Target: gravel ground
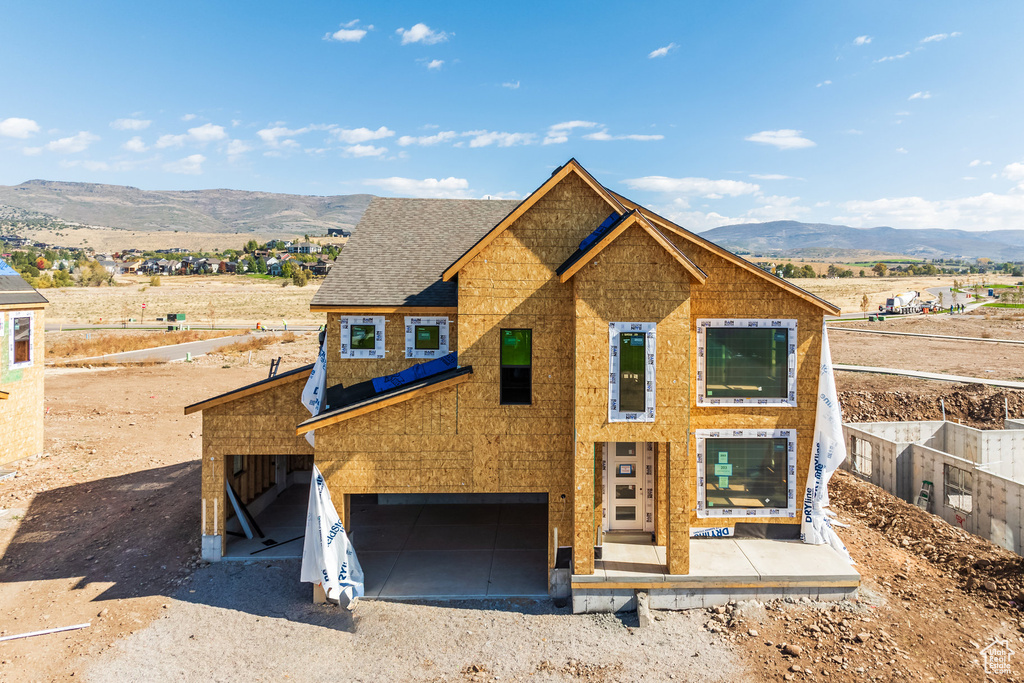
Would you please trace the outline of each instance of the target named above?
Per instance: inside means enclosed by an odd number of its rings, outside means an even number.
[[[84,673],[91,682],[176,681],[380,681],[636,681],[726,681],[751,680],[736,649],[702,628],[707,616],[703,611],[659,613],[650,628],[638,629],[635,613],[616,615],[572,615],[569,608],[557,609],[548,601],[479,601],[436,604],[360,601],[352,612],[310,603],[310,586],[298,582],[299,561],[224,563],[202,568],[165,606],[163,617],[111,647]]]

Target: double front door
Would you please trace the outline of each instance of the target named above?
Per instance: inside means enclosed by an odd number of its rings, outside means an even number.
[[[604,444],[604,458],[605,502],[603,515],[606,531],[633,530],[653,531],[654,503],[654,469],[653,444],[638,442],[611,442]]]

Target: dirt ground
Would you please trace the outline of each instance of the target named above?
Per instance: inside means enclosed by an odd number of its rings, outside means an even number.
[[[849,475],[839,472],[832,488],[834,506],[849,527],[840,531],[865,579],[860,601],[836,605],[811,603],[742,604],[719,615],[702,611],[662,615],[649,630],[636,629],[635,616],[572,617],[548,605],[403,605],[363,602],[347,626],[336,613],[307,605],[303,596],[273,610],[252,607],[244,598],[291,585],[270,562],[205,568],[198,560],[200,417],[182,415],[184,405],[265,377],[271,358],[283,357],[283,370],[310,362],[315,353],[315,334],[304,334],[294,343],[273,345],[248,357],[214,354],[187,362],[148,367],[47,370],[46,455],[17,465],[18,475],[0,484],[0,636],[87,622],[90,628],[0,644],[0,681],[149,680],[149,661],[171,680],[215,680],[216,665],[230,652],[227,672],[249,670],[249,680],[302,680],[303,655],[342,643],[372,651],[376,669],[348,662],[349,679],[434,680],[753,680],[983,680],[978,651],[996,634],[1010,639],[1011,648],[1024,654],[1020,558],[978,538],[969,536]],[[1001,424],[1003,391],[841,372],[837,378],[847,420],[937,418],[939,396],[945,397],[950,418],[992,428]],[[833,334],[836,355],[887,337]],[[1021,392],[1008,392],[1012,416],[1024,414]],[[997,680],[1018,680],[1024,666],[1017,661],[1014,675]],[[268,659],[278,663],[260,674]]]
[[[309,303],[322,280],[313,280],[305,287],[292,286],[291,281],[282,278],[264,279],[233,275],[160,276],[161,286],[151,286],[149,277],[123,276],[117,278],[118,286],[86,287],[71,287],[60,289],[47,289],[42,292],[51,304],[47,312],[47,323],[119,323],[129,318],[152,322],[168,313],[186,313],[186,325],[199,327],[225,323],[243,323],[254,326],[258,321],[275,326],[282,321],[299,324],[319,324],[323,322],[323,314],[310,312]]]

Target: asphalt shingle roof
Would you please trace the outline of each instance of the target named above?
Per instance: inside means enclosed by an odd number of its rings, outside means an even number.
[[[332,269],[311,302],[315,306],[408,306],[453,307],[457,305],[457,290],[455,281],[441,282],[441,273],[519,205],[518,201],[498,200],[409,199],[377,197],[372,200]]]
[[[0,305],[17,304],[28,304],[49,303],[46,299],[41,295],[4,261],[0,260]]]

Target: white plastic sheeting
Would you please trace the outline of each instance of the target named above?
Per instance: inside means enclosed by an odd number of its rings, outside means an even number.
[[[301,581],[322,585],[328,600],[346,607],[355,599],[364,595],[363,572],[334,505],[324,479],[318,468],[313,465],[309,503],[300,577]]]
[[[801,537],[806,544],[829,544],[846,560],[854,564],[845,546],[833,528],[835,515],[829,508],[828,483],[833,473],[846,458],[846,452],[842,426],[842,417],[835,382],[826,327],[823,322],[821,358],[814,437],[812,456],[802,510]]]
[[[326,387],[326,335],[325,337],[312,371],[305,385],[301,396],[303,404],[311,413],[314,417],[319,415]],[[305,437],[310,446],[314,446],[314,431],[305,432]]]

